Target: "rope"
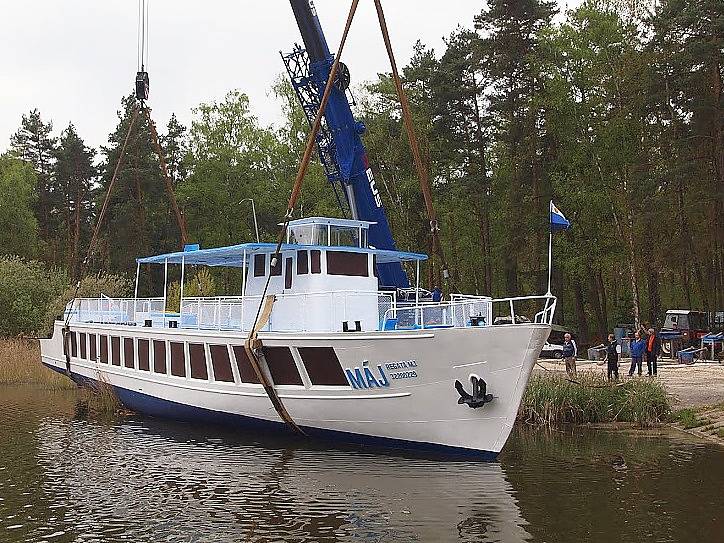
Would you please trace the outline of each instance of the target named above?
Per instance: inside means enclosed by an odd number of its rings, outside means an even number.
[[[405,128],[424,199],[429,220],[432,239],[432,252],[439,257],[442,264],[444,280],[449,278],[448,268],[439,239],[439,224],[433,203],[430,182],[428,172],[423,163],[418,142],[415,131],[409,102],[400,77],[393,51],[386,21],[382,6],[381,0],[374,0],[380,27],[392,70],[392,78],[399,98],[403,116],[403,123]]]
[[[86,268],[94,252],[99,232],[107,211],[111,195],[124,159],[127,146],[139,113],[139,109],[137,105],[134,108],[129,125],[111,181],[110,181],[106,195],[95,225],[86,256],[82,262],[76,284],[74,295],[71,301],[76,299],[80,287],[81,281],[85,274]],[[70,318],[70,314],[66,317],[65,327],[67,328]]]
[[[331,68],[320,104],[309,134],[304,152],[289,199],[283,224],[280,230],[275,251],[270,264],[273,268],[280,257],[281,250],[292,215],[298,199],[312,154],[317,136],[339,67],[342,53],[360,0],[353,0],[351,5],[338,51]],[[266,303],[262,303],[266,298],[271,278],[271,272],[267,277],[253,325],[245,344],[245,349],[249,357],[250,362],[280,418],[295,432],[304,434],[300,427],[295,423],[285,408],[274,387],[273,381],[262,368],[259,360],[263,355],[261,350],[262,344],[257,338],[258,330],[264,326],[259,326],[263,307],[265,314],[270,314],[274,300],[274,296]]]

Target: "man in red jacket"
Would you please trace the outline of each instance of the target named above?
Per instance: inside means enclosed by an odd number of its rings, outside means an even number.
[[[654,329],[650,328],[648,331],[648,336],[646,342],[646,355],[648,374],[650,376],[652,375],[657,376],[657,357],[659,356],[661,348],[660,340]]]

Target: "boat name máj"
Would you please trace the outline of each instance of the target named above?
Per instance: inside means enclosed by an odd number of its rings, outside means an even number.
[[[416,368],[418,365],[416,360],[406,360],[402,361],[390,362],[377,365],[377,372],[375,372],[368,366],[369,362],[364,360],[362,367],[356,367],[353,369],[345,368],[345,374],[350,386],[354,389],[384,388],[390,386],[390,380],[411,379],[417,377],[417,372],[413,370],[409,371],[393,371],[387,376],[384,369],[391,370],[408,370],[411,368]]]

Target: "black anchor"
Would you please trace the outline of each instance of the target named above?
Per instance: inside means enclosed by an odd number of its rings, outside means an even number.
[[[464,389],[462,383],[458,380],[455,381],[455,388],[458,392],[460,396],[458,400],[458,404],[466,404],[471,408],[477,408],[481,407],[486,403],[493,401],[493,394],[487,394],[487,383],[481,378],[475,376],[471,376],[472,394],[467,393]]]

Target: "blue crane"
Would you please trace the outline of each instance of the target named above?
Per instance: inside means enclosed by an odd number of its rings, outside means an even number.
[[[380,249],[397,250],[384,209],[379,191],[361,137],[365,130],[364,123],[354,118],[346,92],[350,83],[349,68],[341,64],[325,110],[323,122],[316,140],[318,154],[343,213],[353,219],[374,222],[369,229],[369,244]],[[310,124],[314,121],[334,59],[330,51],[312,0],[289,0],[304,43],[304,49],[297,44],[291,53],[282,56],[293,87]],[[378,264],[378,276],[381,286],[403,288],[410,287],[407,275],[399,263],[389,264]]]

